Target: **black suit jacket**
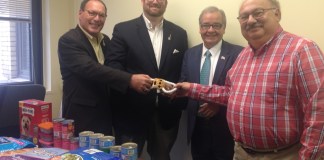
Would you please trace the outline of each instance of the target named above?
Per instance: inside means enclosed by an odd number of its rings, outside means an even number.
[[[110,44],[109,56],[105,63],[108,65],[120,69],[129,73],[140,73],[147,74],[153,78],[162,78],[172,82],[178,82],[180,75],[182,62],[184,54],[187,48],[187,35],[185,30],[174,24],[166,20],[163,23],[163,42],[160,65],[158,69],[154,52],[146,25],[142,16],[138,18],[117,24],[114,28],[112,40]],[[185,108],[186,103],[183,99],[171,100],[164,96],[157,95],[156,91],[152,90],[146,95],[140,94],[132,90],[128,90],[126,94],[117,94],[113,99],[114,101],[113,106],[116,110],[113,116],[123,117],[128,115],[126,114],[138,114],[138,117],[149,117],[155,107],[156,97],[158,96],[158,107],[162,126],[167,127],[174,124],[174,120],[178,120],[181,115],[181,109]],[[120,119],[121,122],[124,119]]]
[[[80,123],[90,123],[91,121],[96,115],[89,111],[95,108],[107,108],[107,113],[102,113],[107,116],[103,117],[107,120],[107,126],[111,125],[109,106],[109,93],[108,86],[122,92],[126,90],[128,87],[131,75],[128,73],[117,70],[106,66],[99,63],[96,57],[95,51],[86,36],[82,31],[78,25],[75,29],[72,29],[59,38],[58,51],[60,67],[63,83],[63,98],[62,102],[63,108],[63,117],[75,119]],[[104,54],[106,57],[107,50],[110,40],[105,34],[101,46]],[[98,116],[100,116],[98,112]],[[82,124],[75,124],[80,125]]]
[[[223,40],[221,48],[221,51],[215,71],[213,80],[213,84],[224,85],[227,73],[227,71],[231,68],[237,57],[243,48],[240,46],[231,44]],[[193,47],[188,50],[185,55],[183,62],[182,70],[181,75],[181,81],[185,81],[195,83],[200,83],[200,73],[201,59],[203,43],[198,45]],[[187,106],[188,116],[188,123],[187,134],[188,142],[190,142],[194,128],[198,109],[199,105],[199,101],[194,100],[190,99]],[[226,113],[226,107],[221,107],[219,113],[213,117],[217,119],[214,126],[221,128],[227,128]],[[223,137],[218,137],[215,135],[216,138],[225,138]],[[224,132],[221,129],[220,132]]]

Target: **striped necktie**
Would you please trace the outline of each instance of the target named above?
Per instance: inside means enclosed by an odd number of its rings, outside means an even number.
[[[211,58],[211,52],[210,54],[209,50],[207,50],[204,55],[205,56],[205,60],[202,67],[200,74],[200,84],[209,85],[209,78],[211,65],[211,61],[210,56]]]

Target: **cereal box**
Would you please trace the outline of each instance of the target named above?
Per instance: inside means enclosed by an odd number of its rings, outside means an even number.
[[[52,119],[52,103],[34,99],[27,99],[29,100],[25,100],[19,101],[19,114],[20,132],[21,138],[34,142],[36,145],[38,141],[38,132],[39,130],[37,125],[43,122],[50,122]]]

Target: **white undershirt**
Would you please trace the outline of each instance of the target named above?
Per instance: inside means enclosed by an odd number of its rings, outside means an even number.
[[[216,44],[216,45],[209,49],[209,50],[211,54],[211,66],[209,80],[209,85],[212,85],[212,83],[214,76],[215,71],[219,57],[221,51],[222,41],[220,41],[220,42]],[[202,68],[202,66],[205,60],[205,55],[204,55],[207,50],[208,50],[205,46],[204,44],[203,47],[201,56],[201,60],[200,71]]]
[[[163,35],[163,21],[162,19],[161,23],[153,28],[153,27],[150,21],[146,18],[144,14],[143,15],[145,21],[146,27],[147,25],[148,32],[150,36],[151,41],[154,51],[157,64],[158,69],[159,68],[161,56],[162,49]]]

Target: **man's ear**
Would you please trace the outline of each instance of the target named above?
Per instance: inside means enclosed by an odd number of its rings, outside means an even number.
[[[278,23],[281,19],[281,11],[278,9],[276,9],[275,12],[276,13],[274,13],[278,20]]]

